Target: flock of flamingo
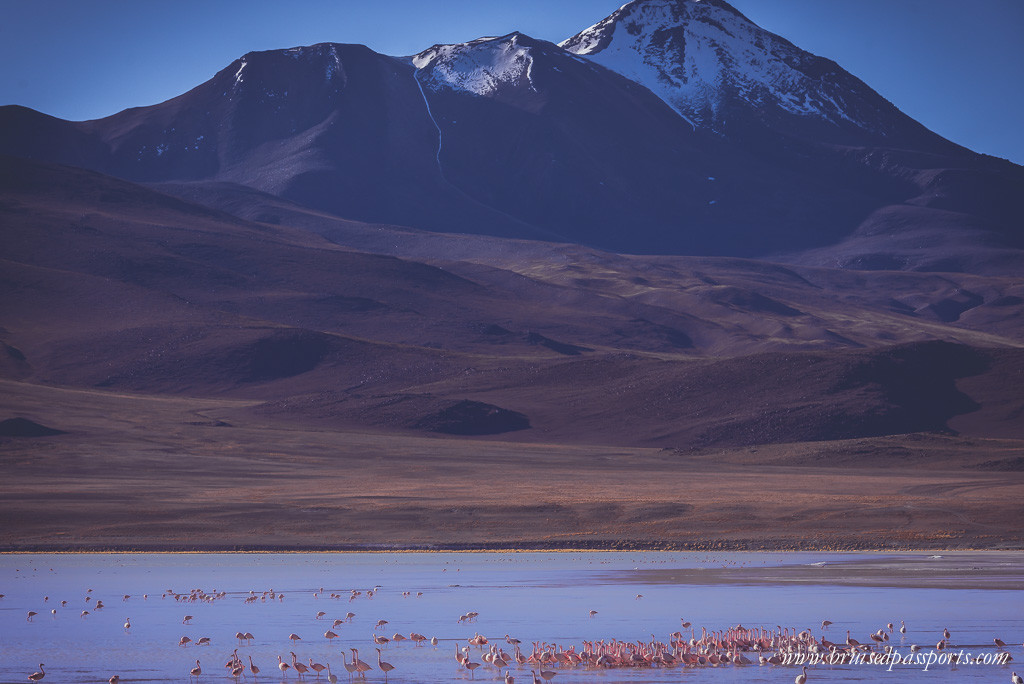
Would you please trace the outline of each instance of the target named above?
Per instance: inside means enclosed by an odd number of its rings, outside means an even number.
[[[495,642],[478,633],[467,639],[443,639],[455,642],[454,656],[458,669],[475,678],[477,669],[482,667],[507,684],[515,684],[515,672],[530,671],[533,684],[543,684],[563,673],[579,669],[648,668],[717,668],[733,666],[803,666],[794,683],[805,684],[810,676],[806,663],[842,664],[892,652],[890,638],[906,643],[908,629],[901,619],[899,629],[891,621],[859,642],[847,629],[846,638],[833,641],[825,638],[832,622],[824,619],[818,636],[809,629],[750,627],[738,626],[709,632],[681,619],[681,628],[662,640],[652,634],[650,641],[584,640],[577,646],[534,641],[525,653],[522,641],[508,634]],[[417,633],[384,635],[388,620],[378,619],[370,636],[377,654],[376,667],[360,658],[359,647],[341,648],[344,670],[350,680],[365,680],[369,672],[379,670],[385,683],[396,666],[383,659],[383,648],[411,641],[414,648],[428,644],[436,649],[442,639]],[[335,684],[339,679],[329,663],[314,662],[312,657],[302,660],[295,651],[288,650],[289,657],[279,655],[270,670],[287,680],[292,672],[302,682],[309,675]],[[260,678],[261,669],[248,654],[246,663],[238,653],[239,648],[252,644],[255,636],[250,632],[235,632],[237,644],[224,664],[224,672],[235,680]],[[181,594],[168,589],[160,597],[186,603],[219,601],[228,597],[227,592],[208,592],[198,589]],[[322,634],[329,644],[340,635],[334,631],[357,616],[350,610]],[[244,602],[284,601],[284,595],[270,590],[262,593],[250,592]],[[213,638],[181,636],[178,647],[211,646]],[[935,651],[948,651],[953,648],[951,631],[944,629],[934,646]],[[188,672],[190,682],[213,674],[204,670],[199,657]],[[993,643],[1005,664],[1012,660],[1004,641],[994,637]],[[351,601],[360,596],[372,597],[381,587],[364,591],[350,590],[346,597]],[[40,681],[47,675],[42,663],[37,671],[27,676],[29,681]],[[480,613],[470,612],[459,616],[457,624],[474,622]],[[293,631],[287,638],[293,647],[304,639]],[[313,619],[325,621],[328,612],[320,610]],[[1024,684],[1015,671],[1011,675],[1012,684]],[[194,615],[184,614],[182,624],[191,625]],[[123,628],[126,633],[132,630],[131,618],[126,618]],[[28,610],[26,619],[31,622],[40,613]],[[121,675],[112,675],[109,684],[119,684]],[[922,650],[918,644],[908,645],[912,654]],[[347,594],[330,593],[330,598],[341,599]],[[947,660],[955,668],[958,659],[954,656]],[[96,601],[93,608],[103,610],[102,601]],[[81,616],[84,620],[91,612],[82,610]],[[322,587],[313,597],[323,597]],[[92,601],[89,588],[85,601]],[[591,620],[598,612],[590,610]]]

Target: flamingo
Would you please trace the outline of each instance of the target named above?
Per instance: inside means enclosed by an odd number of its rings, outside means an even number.
[[[119,675],[114,674],[116,675],[111,676],[108,681],[108,684],[119,684],[120,680],[120,679]]]
[[[506,671],[504,679],[504,683],[507,684],[514,684],[514,678],[509,671]]]
[[[190,679],[194,676],[197,680],[199,676],[202,673],[199,658],[196,661],[196,666],[190,670]]]
[[[347,655],[344,650],[342,651],[344,666],[351,679],[352,674],[357,670],[357,666],[354,662],[349,664]]]
[[[541,670],[539,673],[542,678],[546,681],[550,681],[552,679],[556,676],[557,672],[549,670]]]
[[[387,682],[388,674],[391,670],[396,669],[393,665],[381,659],[381,649],[377,648],[376,650],[378,654],[378,666],[385,675],[385,682]]]
[[[803,665],[803,673],[795,678],[795,684],[806,684],[807,680],[807,667]]]
[[[324,665],[320,663],[314,663],[310,657],[309,660],[309,665],[310,669],[314,670],[318,679],[322,671],[326,669]]]
[[[292,641],[293,645],[295,643],[294,642],[302,639],[297,634],[293,633],[291,633],[288,638]]]
[[[1012,684],[1024,684],[1024,679],[1014,671],[1011,676],[1011,680]]]
[[[338,637],[338,634],[330,630],[328,630],[324,633],[324,637],[329,640],[331,640]]]
[[[27,621],[32,621],[32,618],[38,614],[36,611],[28,611],[27,614]]]
[[[182,636],[178,644],[180,646],[185,646],[192,641],[189,637],[185,636]]]
[[[278,666],[283,675],[286,676],[287,670],[290,669],[290,664],[283,662],[282,658],[279,654],[278,657],[279,664]]]
[[[370,670],[373,668],[371,666],[358,658],[358,649],[351,649],[353,653],[353,662],[361,676],[365,677],[365,672]]]
[[[260,671],[259,667],[254,665],[252,659],[251,655],[248,656],[250,665],[249,667],[250,671],[253,675],[255,677]]]
[[[232,655],[225,665],[226,668],[234,668],[242,665],[241,661],[237,654],[237,649],[234,649]]]
[[[328,681],[332,684],[336,684],[339,678],[331,672],[330,664],[328,663],[327,667],[328,675]]]
[[[193,618],[193,616],[191,615],[185,615],[182,621],[183,624],[190,624],[190,622]]]
[[[297,656],[295,652],[291,652],[292,660],[292,667],[298,674],[300,678],[310,669],[307,666],[301,663],[297,662]]]
[[[237,663],[232,669],[231,674],[237,682],[238,677],[243,675],[245,667],[241,663]]]
[[[481,666],[481,663],[471,661],[467,658],[464,663],[465,667],[470,670],[472,678],[476,669]]]
[[[39,671],[32,674],[28,676],[28,679],[33,682],[38,681],[45,677],[44,664],[40,663],[39,666]]]

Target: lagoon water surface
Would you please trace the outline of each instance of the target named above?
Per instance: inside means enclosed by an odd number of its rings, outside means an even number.
[[[281,675],[277,660],[329,664],[340,682],[350,681],[342,660],[354,647],[371,667],[364,681],[385,681],[377,662],[375,634],[393,639],[381,647],[384,661],[394,665],[387,682],[504,681],[505,673],[528,684],[537,665],[511,663],[500,670],[482,661],[486,649],[470,646],[470,658],[482,666],[470,672],[453,657],[477,633],[511,653],[505,634],[520,640],[526,656],[537,642],[582,650],[584,641],[666,642],[679,630],[686,640],[733,627],[802,630],[845,644],[847,631],[861,643],[880,628],[890,635],[887,645],[907,656],[913,643],[932,653],[947,627],[951,634],[946,651],[991,660],[998,652],[994,639],[1002,638],[1013,661],[1006,665],[973,663],[920,665],[811,665],[808,681],[916,682],[1009,681],[1011,670],[1024,670],[1024,554],[1016,552],[850,553],[623,553],[350,553],[290,554],[12,554],[0,558],[0,682],[23,682],[44,663],[47,682],[105,682],[115,673],[124,682],[186,682],[198,658],[202,671],[198,681],[234,681],[225,665],[236,649],[247,670],[239,681],[300,682],[293,668]],[[624,668],[552,667],[555,682],[793,682],[801,668],[758,664],[757,653],[746,653],[755,664]],[[436,646],[391,638],[413,632],[439,639]],[[906,637],[886,627],[906,621]],[[237,633],[252,632],[253,642],[239,644]],[[195,589],[212,599],[185,601]],[[249,657],[262,670],[255,679],[248,669]],[[311,670],[302,680],[318,681]],[[204,636],[210,645],[195,645]]]

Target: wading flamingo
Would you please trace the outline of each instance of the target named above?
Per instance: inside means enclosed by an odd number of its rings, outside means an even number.
[[[40,663],[39,666],[39,671],[32,674],[28,676],[28,680],[33,681],[39,681],[45,677],[44,664]]]
[[[385,675],[385,682],[387,682],[388,677],[388,673],[395,668],[393,665],[381,659],[381,649],[377,648],[376,650],[378,654],[378,666]]]
[[[250,665],[249,668],[250,672],[252,673],[254,677],[259,674],[260,668],[254,665],[252,659],[251,655],[248,656]]]
[[[344,667],[348,673],[351,679],[352,674],[357,671],[357,666],[353,663],[349,663],[347,655],[343,649],[342,652],[344,664]]]
[[[309,665],[310,669],[314,670],[318,679],[322,671],[328,668],[320,663],[314,663],[310,657],[309,660]]]
[[[358,649],[351,649],[353,652],[353,661],[355,665],[357,670],[361,676],[365,677],[365,673],[373,668],[368,664],[358,658]]]
[[[307,672],[309,668],[305,665],[301,663],[297,662],[297,656],[295,652],[291,652],[292,660],[292,668],[296,671],[300,678]]]

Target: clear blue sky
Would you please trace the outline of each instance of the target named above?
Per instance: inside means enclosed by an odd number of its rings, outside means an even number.
[[[381,54],[411,55],[435,43],[458,42],[484,35],[499,35],[517,30],[555,43],[607,16],[626,0],[280,0],[0,0],[0,104],[21,104],[61,118],[80,120],[102,117],[129,107],[161,102],[194,87],[247,51],[282,48],[328,41],[365,44]],[[758,24],[817,54],[832,58],[917,120],[949,139],[976,150],[1024,164],[1024,0],[732,0],[732,4]]]

